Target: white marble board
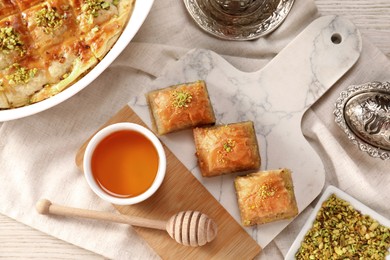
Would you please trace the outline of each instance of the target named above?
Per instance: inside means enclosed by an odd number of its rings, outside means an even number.
[[[338,16],[327,16],[319,18],[313,22],[260,71],[248,73],[237,70],[223,58],[212,51],[199,49],[192,50],[167,69],[167,73],[153,82],[141,95],[132,99],[128,104],[149,127],[151,127],[150,117],[144,94],[153,89],[163,88],[176,84],[202,79],[206,81],[210,97],[216,116],[218,125],[249,120],[254,121],[262,160],[261,170],[288,168],[292,170],[295,193],[300,213],[320,194],[324,184],[325,174],[322,161],[304,137],[301,130],[301,120],[305,111],[343,75],[349,70],[358,59],[361,49],[360,33],[350,21]],[[240,217],[233,182],[235,174],[209,178],[203,178],[198,169],[191,129],[160,137],[162,141],[240,224]],[[252,227],[245,229],[263,248],[293,220],[286,220]]]

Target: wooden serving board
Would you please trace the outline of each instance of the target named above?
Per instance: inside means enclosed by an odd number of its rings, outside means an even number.
[[[156,193],[149,199],[139,204],[130,206],[120,206],[114,205],[121,214],[137,216],[153,219],[168,219],[178,212],[188,210],[197,210],[211,217],[218,224],[218,234],[215,240],[201,247],[189,247],[178,244],[175,240],[171,239],[166,232],[143,228],[133,227],[137,232],[155,251],[158,255],[164,259],[251,259],[260,253],[261,248],[256,241],[252,239],[211,194],[207,191],[178,159],[173,154],[166,146],[164,146],[167,158],[167,169],[165,178],[162,185]],[[146,126],[140,118],[134,113],[130,107],[126,106],[110,119],[102,128],[110,124],[121,122],[132,122]],[[84,152],[89,140],[88,139],[81,147],[76,156],[76,164],[82,170]]]

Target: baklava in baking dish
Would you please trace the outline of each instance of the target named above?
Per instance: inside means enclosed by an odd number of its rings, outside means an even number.
[[[45,0],[0,0],[0,109],[6,109],[20,107],[43,100],[57,94],[74,83],[97,64],[111,48],[120,35],[132,12],[135,0]]]
[[[244,122],[234,123],[225,125],[221,125],[209,127],[198,127],[193,129],[196,152],[201,173],[203,177],[208,177],[231,173],[242,171],[254,170],[258,170],[261,162],[257,140],[253,122],[251,121],[246,121]]]

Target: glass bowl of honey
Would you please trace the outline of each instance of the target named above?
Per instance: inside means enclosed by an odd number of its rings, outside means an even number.
[[[161,185],[165,176],[166,168],[166,157],[163,146],[155,134],[148,129],[135,123],[124,122],[110,125],[100,130],[92,137],[87,146],[84,154],[83,167],[86,179],[90,187],[100,198],[117,205],[130,205],[142,202],[154,194]]]

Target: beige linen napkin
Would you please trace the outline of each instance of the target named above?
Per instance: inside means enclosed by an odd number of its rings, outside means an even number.
[[[377,48],[363,36],[363,49],[360,58],[351,70],[342,78],[308,110],[303,119],[303,132],[317,151],[324,162],[326,173],[326,182],[325,187],[330,184],[338,187],[377,212],[390,220],[390,160],[385,161],[373,158],[348,141],[347,137],[334,121],[333,112],[335,108],[334,104],[339,96],[340,92],[344,90],[350,85],[359,85],[367,82],[376,81],[390,81],[390,60]],[[313,207],[309,207],[275,239],[275,241],[282,253],[285,255],[310,213]]]
[[[76,152],[85,140],[129,101],[132,96],[137,94],[156,77],[163,74],[165,67],[193,48],[203,48],[212,50],[222,55],[235,66],[245,71],[259,70],[283,48],[317,16],[317,10],[312,0],[302,0],[296,1],[290,14],[282,25],[271,35],[254,41],[246,42],[233,42],[220,40],[209,35],[198,28],[187,13],[182,1],[174,0],[157,0],[154,5],[145,23],[135,38],[113,64],[88,87],[70,99],[44,112],[25,118],[3,123],[0,129],[0,168],[1,180],[0,213],[54,236],[112,259],[149,259],[157,257],[144,241],[139,238],[132,228],[125,225],[106,223],[89,220],[37,215],[34,208],[37,200],[44,197],[58,203],[77,207],[115,212],[114,207],[95,196],[88,187],[83,175],[76,167],[74,160]],[[271,244],[261,255],[275,258],[283,258],[275,244]]]

